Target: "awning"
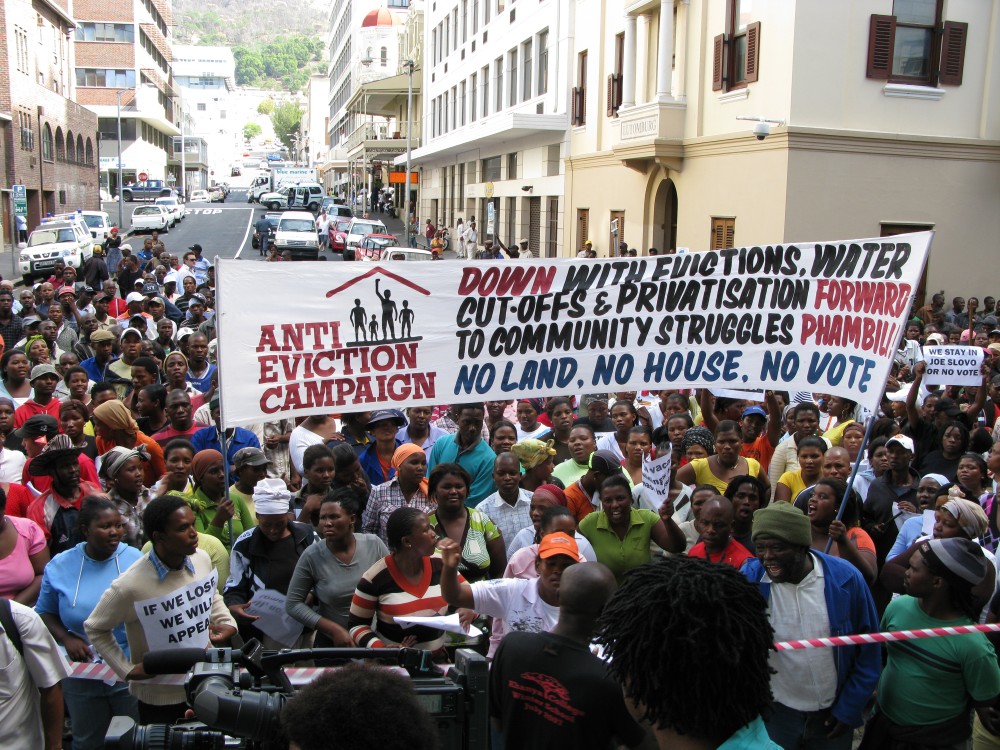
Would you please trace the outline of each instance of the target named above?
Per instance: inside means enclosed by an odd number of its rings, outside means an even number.
[[[364,83],[356,90],[346,105],[346,110],[365,111],[369,114],[391,116],[397,115],[396,108],[399,104],[398,99],[402,97],[404,105],[408,90],[408,75],[401,74]],[[420,70],[414,70],[413,83],[414,109],[417,104],[415,97],[420,93]]]

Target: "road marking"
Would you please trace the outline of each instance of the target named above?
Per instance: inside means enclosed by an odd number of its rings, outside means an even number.
[[[243,249],[245,246],[249,235],[252,228],[255,212],[252,208],[243,210],[249,210],[250,215],[246,231],[234,257],[234,259],[239,259]]]

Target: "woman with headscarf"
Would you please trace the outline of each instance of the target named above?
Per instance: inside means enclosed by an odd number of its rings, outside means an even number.
[[[396,475],[386,483],[373,487],[362,519],[361,530],[366,533],[377,535],[383,542],[387,542],[386,525],[391,514],[400,507],[415,507],[426,513],[431,513],[436,505],[429,499],[428,482],[426,475],[426,455],[422,448],[412,443],[404,443],[395,450],[391,463]]]
[[[973,706],[985,727],[997,730],[988,709],[1000,694],[1000,676],[993,647],[984,633],[977,633],[956,638],[927,638],[917,642],[888,643],[888,658],[878,686],[876,713],[866,726],[860,750],[877,750],[900,747],[943,748],[967,747],[971,732],[970,711]],[[914,630],[974,624],[983,603],[976,593],[995,573],[981,547],[967,538],[945,538],[922,541],[909,553],[904,588],[906,595],[889,602],[881,621],[882,631]]]
[[[523,470],[523,474],[520,480],[520,487],[525,491],[531,493],[544,484],[548,483],[554,469],[554,458],[556,454],[553,440],[544,441],[528,438],[520,441],[511,446],[510,451],[515,454]]]
[[[141,548],[145,541],[142,532],[142,513],[152,498],[149,491],[143,484],[143,464],[148,461],[148,454],[143,446],[131,449],[118,446],[110,450],[103,458],[100,471],[110,498],[115,503],[121,517],[123,528],[122,537],[124,542],[136,548]]]
[[[119,446],[132,450],[139,445],[144,445],[150,459],[143,466],[143,478],[145,486],[152,487],[166,472],[162,447],[151,438],[140,431],[127,406],[119,400],[115,399],[104,402],[94,409],[94,420],[96,428],[98,453],[102,456],[114,447]]]
[[[280,642],[260,631],[252,624],[259,618],[247,610],[255,595],[263,589],[282,595],[286,595],[298,562],[303,553],[318,539],[311,525],[294,521],[290,512],[291,495],[282,479],[263,478],[254,486],[252,497],[256,512],[257,525],[251,533],[240,536],[233,546],[230,562],[230,570],[223,594],[224,601],[231,611],[244,638],[258,638],[267,649],[302,647],[311,637],[302,635],[290,642]]]
[[[529,509],[531,520],[531,525],[519,531],[508,545],[508,560],[519,550],[540,543],[542,515],[546,509],[555,506],[567,507],[567,501],[564,491],[556,485],[546,484],[539,487],[533,492]],[[588,560],[596,560],[596,554],[589,542],[577,531],[574,536],[581,554]]]
[[[906,550],[919,538],[924,536],[923,531],[924,519],[922,514],[926,511],[934,511],[938,492],[943,487],[947,487],[950,483],[944,475],[931,473],[923,475],[918,485],[916,496],[916,503],[918,515],[907,519],[903,524],[892,547],[887,555],[887,559],[892,559]]]
[[[715,453],[715,441],[712,432],[703,426],[694,426],[687,430],[682,441],[682,458],[687,462],[701,458],[707,458]]]
[[[194,495],[185,496],[195,515],[195,525],[197,530],[220,539],[227,549],[231,549],[232,542],[246,530],[256,526],[256,521],[240,498],[227,498],[226,493],[225,471],[223,464],[224,459],[219,451],[208,449],[196,453],[191,464],[191,470],[194,483]]]
[[[517,436],[519,441],[536,437],[549,431],[550,427],[539,421],[539,415],[544,413],[544,399],[536,398],[518,400],[516,408],[517,420]]]

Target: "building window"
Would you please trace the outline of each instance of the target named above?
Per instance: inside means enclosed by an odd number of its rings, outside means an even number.
[[[712,86],[714,91],[726,91],[741,88],[747,84],[758,80],[760,32],[760,22],[750,22],[752,14],[752,0],[727,0],[728,4],[726,24],[726,33],[714,37],[713,48]]]
[[[548,39],[548,30],[544,30],[537,35],[538,53],[538,63],[536,81],[536,95],[542,95],[547,93],[548,57],[547,41]]]
[[[460,82],[459,109],[459,126],[465,126],[466,122],[466,107],[467,85],[465,81]]]
[[[16,62],[17,70],[26,74],[29,72],[28,40],[28,34],[24,29],[15,28],[16,50]]]
[[[582,126],[586,124],[586,96],[587,74],[587,60],[588,56],[587,51],[583,51],[578,54],[577,77],[577,84],[572,91],[572,124],[578,126]]]
[[[436,28],[432,30],[432,65],[436,65],[438,60],[438,49],[437,42],[438,32]]]
[[[226,111],[224,110],[220,110],[219,113],[219,118],[222,119],[226,119]]]
[[[56,160],[61,162],[66,160],[66,151],[64,134],[61,128],[57,126],[55,134],[55,154]]]
[[[472,33],[475,34],[478,32],[478,20],[479,0],[472,0],[471,22],[472,28]]]
[[[468,0],[462,0],[461,13],[461,31],[462,41],[463,45],[467,41],[468,31]]]
[[[450,38],[450,16],[447,16],[444,20],[443,43],[443,54],[446,55],[448,54]]]
[[[494,64],[495,80],[495,104],[494,111],[499,112],[503,110],[503,58],[501,57],[496,59]]]
[[[452,39],[452,47],[453,51],[457,49],[459,36],[459,23],[458,8],[456,7],[452,12],[452,25],[454,29],[454,33]]]
[[[77,41],[98,42],[111,42],[134,43],[134,26],[130,24],[102,23],[80,23],[75,30],[75,37]]]
[[[616,117],[622,102],[623,86],[624,51],[624,33],[618,33],[615,38],[614,45],[613,72],[608,76],[607,93],[607,117]]]
[[[85,161],[86,165],[90,166],[94,166],[94,157],[93,144],[91,138],[88,137],[86,141],[85,152]]]
[[[577,209],[577,251],[583,251],[589,238],[589,209]]]
[[[472,73],[470,80],[470,122],[475,122],[477,119],[477,107],[478,93],[477,89],[478,77],[478,73]]]
[[[711,222],[710,250],[715,250],[726,249],[735,247],[735,217],[712,217]]]
[[[508,53],[507,57],[509,70],[509,87],[508,104],[513,107],[517,102],[517,75],[518,53],[516,49],[512,49]]]
[[[135,70],[88,68],[76,68],[76,82],[78,87],[115,88],[135,88]]]
[[[387,47],[380,47],[380,63],[381,67],[387,67]]]
[[[452,87],[451,92],[451,129],[458,127],[458,104],[457,87]]]
[[[939,84],[950,85],[962,85],[965,51],[969,25],[961,22],[942,21],[943,0],[893,0],[893,15],[871,15],[867,66],[867,77],[893,82],[935,86]]]
[[[517,152],[513,152],[507,155],[507,180],[513,180],[517,178]]]
[[[42,158],[46,161],[53,161],[53,136],[52,131],[48,123],[45,123],[42,129]]]
[[[497,156],[482,160],[482,181],[485,182],[499,181],[501,178],[501,156]]]
[[[483,23],[484,27],[490,20],[491,16],[491,7],[493,0],[483,0]]]
[[[490,69],[488,64],[481,70],[482,86],[482,114],[484,118],[488,116],[489,112],[490,94]]]
[[[206,103],[202,102],[198,102],[196,106],[197,106],[197,111],[206,111]]]
[[[522,43],[522,64],[523,76],[521,96],[523,101],[527,101],[531,97],[532,55],[532,41],[530,39]]]

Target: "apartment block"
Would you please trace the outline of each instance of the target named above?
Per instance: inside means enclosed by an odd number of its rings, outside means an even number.
[[[99,207],[97,159],[97,117],[76,103],[72,38],[76,26],[67,4],[53,0],[8,0],[0,4],[0,108],[0,169],[2,173],[2,221],[5,239],[9,240],[12,223],[9,187],[14,184],[24,184],[27,191],[29,228],[36,226],[45,214]]]

